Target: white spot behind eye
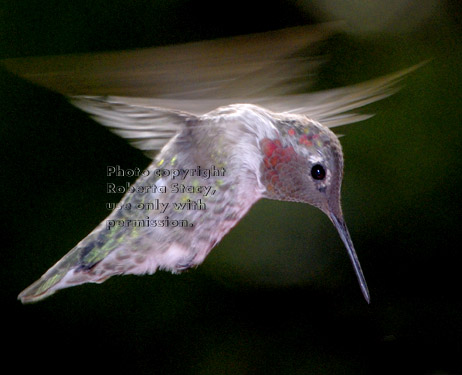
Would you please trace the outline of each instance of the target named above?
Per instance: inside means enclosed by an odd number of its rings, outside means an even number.
[[[308,159],[313,165],[318,164],[322,164],[323,160],[323,158],[319,155],[313,155],[313,154],[309,156]]]

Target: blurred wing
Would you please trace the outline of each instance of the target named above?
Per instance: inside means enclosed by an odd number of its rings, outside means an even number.
[[[205,99],[185,99],[114,97],[110,97],[106,99],[125,104],[135,110],[140,110],[152,108],[169,108],[183,111],[200,116],[221,106],[245,102],[262,106],[275,112],[283,112],[303,114],[331,128],[365,120],[374,115],[350,112],[392,95],[399,90],[398,83],[406,76],[427,62],[423,62],[406,69],[384,76],[355,85],[313,93],[279,96],[249,97],[244,99],[236,97]]]
[[[75,96],[70,98],[71,103],[77,107],[88,113],[98,122],[108,127],[111,131],[124,138],[133,146],[143,151],[148,156],[152,158],[156,150],[160,149],[174,136],[182,129],[186,126],[187,122],[194,120],[195,116],[191,114],[184,112],[155,107],[145,107],[137,105],[130,105],[117,100],[116,98],[108,97]]]
[[[397,82],[420,65],[361,84],[314,93],[292,95],[302,86],[307,86],[322,60],[316,53],[316,43],[325,40],[338,28],[338,24],[321,24],[200,42],[130,51],[121,51],[89,54],[11,59],[0,61],[6,68],[24,78],[66,95],[104,95],[100,97],[92,96],[78,96],[71,99],[73,104],[92,115],[95,119],[129,141],[134,146],[152,155],[150,151],[159,149],[186,124],[189,118],[203,114],[220,106],[239,103],[257,104],[275,112],[287,112],[304,114],[330,128],[368,119],[371,115],[352,113],[351,111],[387,97],[397,91]],[[307,46],[311,49],[311,57],[306,57]]]
[[[187,99],[248,96],[272,86],[278,88],[270,94],[282,94],[291,89],[282,83],[288,78],[294,84],[294,78],[308,65],[295,55],[303,49],[315,50],[316,43],[328,38],[336,28],[335,23],[310,26],[302,26],[273,31],[191,43],[134,50],[54,56],[18,58],[1,60],[0,64],[10,71],[25,79],[65,95],[81,95],[104,96],[108,95]],[[312,66],[316,68],[319,62],[315,61]]]
[[[330,128],[365,120],[373,116],[370,114],[361,114],[349,112],[385,98],[397,92],[399,89],[398,83],[408,74],[422,66],[427,62],[423,62],[406,69],[358,84],[314,93],[295,95],[289,95],[285,97],[263,99],[260,103],[273,111],[303,114],[317,121]]]
[[[201,115],[223,105],[235,104],[241,101],[237,98],[209,99],[169,99],[117,97],[103,97],[77,96],[70,98],[72,104],[90,114],[98,122],[108,127],[115,133],[128,140],[131,145],[145,152],[149,157],[153,157],[156,150],[160,149],[190,121],[194,120],[197,115]],[[407,74],[420,67],[422,63],[407,69],[385,76],[355,85],[315,93],[259,98],[247,98],[246,103],[261,105],[275,112],[285,112],[303,114],[331,128],[365,120],[373,115],[350,112],[357,109],[390,96],[398,90],[397,83]]]

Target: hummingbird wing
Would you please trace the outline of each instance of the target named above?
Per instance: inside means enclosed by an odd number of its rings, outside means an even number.
[[[353,113],[352,111],[388,97],[399,91],[399,87],[398,83],[407,75],[428,62],[425,61],[408,68],[354,85],[312,93],[293,95],[289,95],[276,98],[263,98],[259,104],[266,106],[270,109],[277,112],[285,112],[303,114],[317,121],[330,128],[341,126],[356,122],[366,120],[374,115],[369,114]]]
[[[315,44],[331,36],[337,27],[335,23],[329,23],[310,26],[301,26],[266,32],[191,43],[132,50],[67,55],[18,58],[0,60],[0,64],[13,73],[32,82],[64,95],[85,95],[102,96],[106,95],[156,97],[189,99],[193,98],[236,97],[246,96],[260,90],[266,90],[268,86],[279,87],[281,82],[294,79],[297,73],[307,68],[307,64],[300,64],[300,56],[294,56],[301,50],[311,45],[313,52]],[[319,59],[313,58],[314,62],[313,68],[317,67]]]
[[[153,157],[154,153],[165,145],[171,137],[183,128],[189,118],[204,114],[222,106],[238,103],[241,98],[187,99],[142,98],[107,96],[109,97],[75,96],[70,98],[71,103],[92,115],[95,120],[104,125],[120,136],[125,138],[134,146],[145,152],[148,156]],[[260,105],[274,112],[280,112],[302,114],[331,128],[365,120],[374,116],[370,114],[356,113],[352,111],[388,97],[398,91],[398,84],[406,75],[420,67],[422,63],[400,71],[355,85],[312,93],[293,95],[262,97],[248,97],[245,103]]]
[[[349,112],[393,94],[397,89],[396,82],[420,65],[386,76],[357,85],[315,93],[290,95],[302,86],[309,86],[319,66],[325,59],[317,53],[317,44],[325,40],[342,27],[340,23],[327,23],[311,26],[302,26],[267,32],[185,44],[128,51],[8,59],[0,61],[8,70],[24,78],[65,95],[93,95],[74,97],[71,102],[82,109],[95,115],[97,120],[106,125],[113,120],[119,121],[125,126],[117,133],[131,140],[134,133],[126,133],[131,126],[133,131],[137,130],[138,121],[133,121],[137,112],[142,116],[144,112],[158,112],[158,119],[162,117],[162,108],[186,111],[199,116],[221,106],[238,103],[247,103],[259,105],[275,112],[289,112],[303,114],[330,127],[339,126],[367,119],[370,115]],[[144,152],[149,146],[154,150],[160,149],[170,136],[176,133],[178,124],[173,115],[171,132],[166,125],[155,137],[155,129],[150,143],[140,143]],[[122,109],[122,103],[131,106]],[[107,112],[112,108],[114,115]],[[153,119],[153,123],[161,122]],[[136,146],[136,140],[131,143]]]
[[[194,120],[195,116],[186,112],[176,110],[157,107],[137,106],[126,104],[116,98],[110,97],[77,96],[70,98],[71,103],[80,109],[90,114],[94,120],[106,126],[116,134],[126,139],[133,146],[143,151],[146,155],[152,159],[157,151],[161,149],[171,138],[184,128],[185,124],[190,120]]]

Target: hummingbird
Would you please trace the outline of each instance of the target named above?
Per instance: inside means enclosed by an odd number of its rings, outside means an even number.
[[[310,94],[256,96],[243,102],[232,97],[216,97],[198,100],[187,98],[138,98],[118,96],[78,95],[68,97],[71,103],[145,153],[153,161],[127,189],[116,209],[39,279],[19,294],[18,299],[24,303],[40,301],[61,289],[85,283],[101,283],[114,275],[149,274],[162,270],[178,273],[201,264],[210,252],[260,198],[306,203],[318,208],[326,214],[337,230],[350,258],[364,298],[370,302],[368,287],[342,212],[341,199],[344,159],[341,144],[331,128],[367,119],[372,116],[350,112],[397,92],[396,83],[417,66],[356,85]]]
[[[344,242],[352,262],[365,298],[369,301],[367,285],[343,216],[340,203],[340,192],[343,173],[343,157],[341,145],[336,135],[328,128],[303,115],[273,112],[254,104],[237,104],[220,107],[200,117],[189,113],[161,108],[142,108],[121,103],[110,98],[92,97],[79,97],[72,99],[77,106],[90,112],[102,122],[110,122],[119,134],[134,140],[138,147],[148,151],[157,145],[163,135],[162,127],[179,128],[179,132],[170,139],[122,199],[119,205],[103,222],[39,279],[19,295],[22,302],[32,302],[43,298],[60,289],[88,282],[100,283],[113,275],[134,274],[151,274],[160,268],[176,273],[201,264],[212,249],[223,237],[247,212],[261,198],[307,203],[319,208],[330,218]],[[181,203],[197,202],[199,198],[203,205],[202,209],[183,209]],[[206,193],[198,187],[209,188]],[[181,192],[177,186],[185,186]],[[128,123],[126,117],[134,122]]]

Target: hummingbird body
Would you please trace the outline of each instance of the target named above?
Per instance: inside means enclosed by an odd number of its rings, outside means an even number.
[[[140,122],[152,123],[152,119],[161,117],[177,125],[179,131],[166,144],[125,195],[116,209],[93,231],[37,281],[18,296],[24,302],[31,302],[44,298],[59,289],[88,282],[99,283],[114,275],[131,274],[151,274],[160,269],[178,272],[200,264],[219,241],[247,212],[256,201],[262,198],[304,202],[318,207],[329,215],[339,229],[343,226],[351,248],[352,259],[357,261],[340,209],[340,187],[343,174],[343,158],[340,144],[335,134],[327,128],[303,115],[285,113],[277,114],[255,105],[247,104],[236,104],[219,108],[202,116],[152,107],[135,111],[137,124],[117,126],[115,131],[129,139],[139,148],[147,150],[153,147],[150,142],[159,138],[159,129],[140,124]],[[116,123],[114,113],[126,118],[132,117],[133,107],[101,98],[84,97],[76,99],[76,105],[96,115],[96,119],[103,123],[109,118]],[[366,296],[365,282],[357,262],[356,268]],[[212,170],[216,173],[201,173]],[[174,177],[171,170],[177,171]]]

